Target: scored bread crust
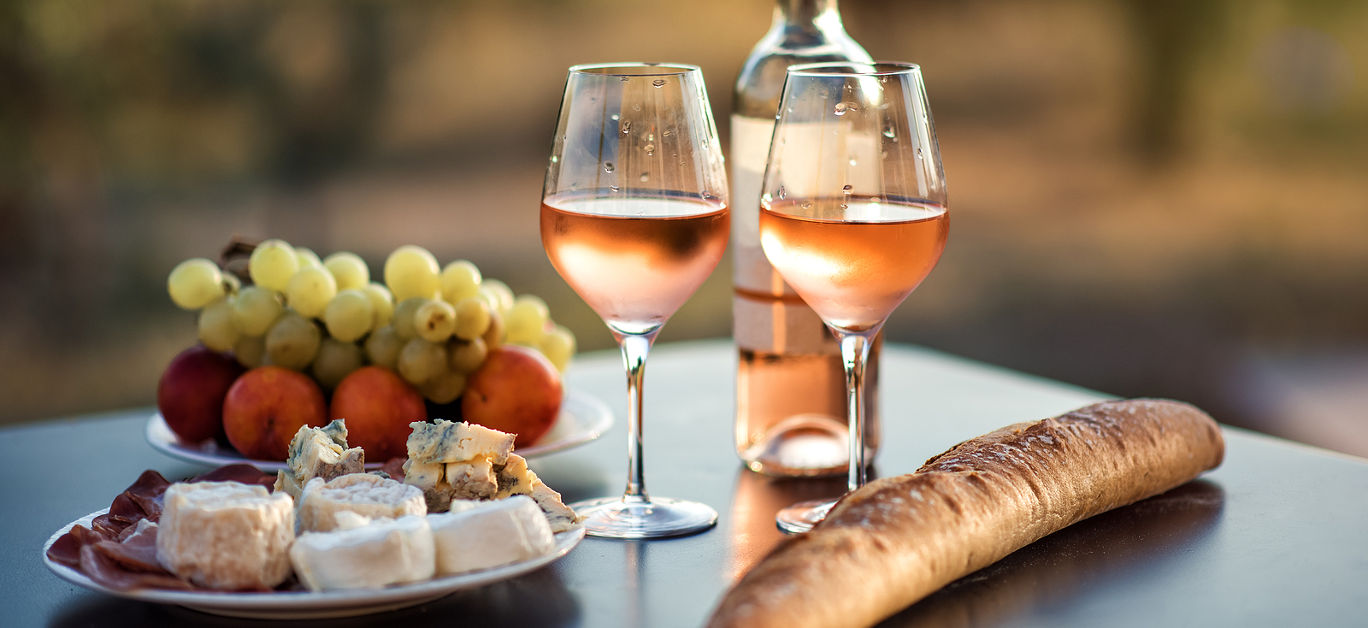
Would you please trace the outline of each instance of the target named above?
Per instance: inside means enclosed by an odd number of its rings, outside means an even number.
[[[1012,425],[962,443],[933,458],[914,473],[876,480],[843,498],[812,532],[787,539],[753,568],[724,596],[708,623],[710,627],[870,626],[963,576],[976,571],[1041,538],[1081,520],[1169,490],[1220,464],[1225,450],[1220,430],[1213,418],[1189,404],[1169,400],[1139,399],[1098,403],[1043,421]]]

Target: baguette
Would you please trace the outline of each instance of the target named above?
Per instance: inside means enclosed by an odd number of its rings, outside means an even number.
[[[871,626],[957,579],[982,568],[1043,537],[1086,518],[1167,491],[1220,464],[1225,450],[1219,427],[1212,418],[1191,405],[1175,401],[1142,399],[1099,403],[1054,418],[1012,425],[960,444],[930,460],[914,473],[876,480],[843,498],[813,531],[785,540],[742,578],[723,598],[707,624],[712,627]]]

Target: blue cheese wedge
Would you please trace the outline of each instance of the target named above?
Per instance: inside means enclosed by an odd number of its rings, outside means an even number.
[[[425,515],[427,510],[423,494],[417,487],[371,474],[360,473],[345,475],[326,482],[319,478],[312,479],[304,487],[298,506],[298,518],[300,530],[306,532],[333,530],[338,527],[337,514],[343,512],[351,512],[370,518],[395,518],[407,515]]]
[[[417,487],[422,491],[427,505],[428,512],[442,512],[447,510],[453,497],[450,485],[444,481],[446,464],[420,462],[413,459],[408,459],[403,463],[404,483]]]
[[[460,505],[458,511],[427,515],[435,544],[437,574],[450,575],[494,567],[539,557],[554,551],[555,541],[548,522],[532,499],[525,496],[515,496],[504,500],[477,502],[452,502]]]
[[[488,456],[480,456],[468,461],[450,463],[446,464],[445,475],[446,483],[450,486],[453,499],[493,499],[498,491],[498,482],[492,459]]]
[[[285,469],[278,472],[275,488],[296,499],[300,498],[303,486],[316,477],[327,481],[343,475],[364,472],[364,451],[360,448],[347,448],[347,431],[344,420],[338,418],[323,428],[301,426],[290,442]]]
[[[529,496],[543,512],[553,532],[561,532],[571,530],[583,520],[569,506],[565,505],[559,493],[543,483],[540,479],[533,475],[532,487]]]
[[[419,488],[423,493],[429,514],[447,511],[456,500],[501,500],[519,495],[528,496],[542,509],[554,533],[569,530],[581,521],[563,502],[559,494],[545,485],[529,468],[524,458],[512,452],[514,436],[475,424],[437,419],[432,423],[420,422],[410,423],[412,430],[407,443],[409,457],[405,464],[405,483]]]
[[[313,532],[302,534],[289,550],[289,558],[301,583],[311,591],[379,588],[391,585],[427,580],[435,574],[434,539],[427,518],[413,515],[390,519],[367,520],[364,516],[344,512],[341,518],[343,527],[330,532]]]
[[[571,508],[564,504],[560,494],[549,487],[528,467],[525,459],[513,453],[509,457],[505,464],[495,470],[498,483],[495,499],[502,499],[515,495],[525,495],[534,500],[544,513],[553,531],[558,533],[574,528],[581,520]]]
[[[284,581],[291,572],[288,550],[295,537],[293,500],[286,495],[269,493],[264,487],[233,482],[173,483],[165,492],[156,545],[157,560],[166,569],[202,587],[225,590],[270,589]]]
[[[494,430],[475,424],[438,419],[431,423],[415,422],[410,424],[412,431],[407,442],[408,459],[429,463],[448,463],[468,461],[480,456],[487,456],[496,464],[503,464],[513,450],[515,435]]]

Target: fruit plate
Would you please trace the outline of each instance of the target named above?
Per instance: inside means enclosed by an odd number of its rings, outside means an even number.
[[[79,586],[102,593],[139,601],[176,605],[211,614],[258,619],[299,619],[347,617],[398,609],[438,599],[458,591],[482,586],[515,577],[536,570],[566,555],[583,539],[585,532],[582,526],[555,535],[555,547],[552,553],[528,560],[497,567],[415,583],[378,589],[319,592],[298,591],[253,593],[211,592],[194,592],[159,589],[115,590],[96,582],[77,570],[53,561],[46,556],[48,548],[75,525],[90,526],[94,518],[109,511],[102,509],[64,526],[51,536],[43,546],[43,563],[59,577]]]
[[[601,436],[613,424],[613,413],[603,401],[585,392],[567,388],[556,424],[542,438],[530,446],[518,448],[515,453],[527,458],[558,452],[593,441]],[[146,441],[156,450],[177,459],[213,466],[246,462],[266,472],[278,471],[285,467],[284,462],[249,459],[243,457],[233,449],[219,446],[211,441],[198,445],[187,445],[180,442],[158,412],[147,421],[145,432]],[[382,467],[383,461],[366,463],[366,469],[376,469]]]

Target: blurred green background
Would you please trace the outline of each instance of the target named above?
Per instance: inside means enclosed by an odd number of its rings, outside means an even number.
[[[0,423],[151,404],[160,369],[195,337],[193,316],[174,308],[165,293],[165,275],[181,258],[216,255],[231,236],[280,237],[320,252],[356,250],[378,271],[386,253],[404,243],[426,245],[444,262],[467,257],[520,292],[541,294],[586,350],[610,347],[609,334],[552,271],[539,245],[537,212],[542,174],[567,65],[593,61],[668,60],[701,64],[724,137],[734,73],[772,19],[766,0],[622,1],[131,1],[11,0],[0,4],[0,350]],[[951,191],[953,235],[941,265],[891,320],[887,336],[1121,395],[1162,395],[1194,401],[1227,422],[1368,456],[1368,63],[1368,3],[1355,0],[1034,0],[1030,2],[851,0],[841,3],[848,29],[876,58],[916,61],[924,67]],[[729,268],[721,268],[665,330],[662,341],[730,335]]]

